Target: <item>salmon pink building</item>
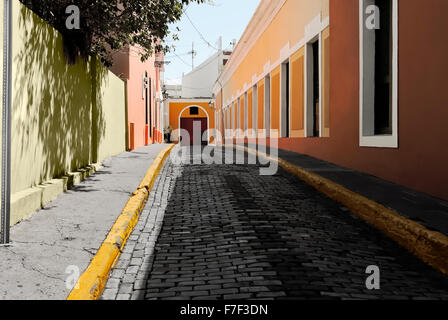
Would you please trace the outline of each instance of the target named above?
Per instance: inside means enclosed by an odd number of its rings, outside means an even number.
[[[250,130],[244,136],[264,136],[278,139],[279,148],[307,155],[378,177],[439,198],[448,199],[448,188],[446,181],[448,174],[448,138],[445,121],[448,117],[448,91],[444,88],[446,80],[448,44],[446,40],[448,1],[442,0],[282,0],[261,0],[260,4],[214,87],[218,112],[217,128]]]
[[[161,72],[163,72],[163,63],[164,59],[163,54],[156,53],[144,62],[141,61],[139,48],[129,46],[114,54],[114,63],[110,70],[126,81],[127,103],[127,125],[128,149],[133,150],[146,145],[163,142],[163,129],[161,107],[162,96],[161,87]]]

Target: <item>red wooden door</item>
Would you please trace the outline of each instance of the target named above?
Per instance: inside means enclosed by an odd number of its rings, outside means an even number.
[[[181,137],[181,145],[183,146],[187,146],[192,145],[196,142],[199,142],[199,144],[208,144],[208,141],[206,141],[207,137],[205,137],[205,141],[201,141],[204,133],[208,128],[207,123],[207,118],[181,118],[181,129],[182,129],[186,130],[189,134],[189,138],[185,137]],[[194,124],[196,123],[199,122],[200,124],[201,132],[199,137],[194,137]]]

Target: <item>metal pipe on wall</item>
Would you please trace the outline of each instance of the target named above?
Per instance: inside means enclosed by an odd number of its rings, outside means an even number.
[[[7,244],[10,242],[10,185],[11,151],[11,110],[12,88],[12,0],[4,0],[4,13],[3,26],[4,30],[3,43],[3,78],[2,117],[2,154],[1,189],[1,234],[0,243]]]

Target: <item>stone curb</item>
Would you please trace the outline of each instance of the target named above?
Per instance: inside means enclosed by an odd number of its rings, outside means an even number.
[[[96,254],[85,271],[80,277],[75,287],[68,296],[67,300],[98,300],[101,296],[108,279],[110,271],[114,266],[120,256],[128,238],[132,232],[148,199],[149,193],[167,157],[176,145],[172,144],[160,152],[148,170],[144,178],[137,189],[127,203]]]
[[[444,274],[448,274],[448,237],[438,232],[429,230],[420,224],[414,221],[404,217],[398,213],[380,204],[350,190],[336,183],[280,158],[273,158],[266,154],[247,147],[233,145],[233,147],[278,163],[283,169],[296,176],[319,191],[350,209],[351,212],[371,224],[426,263]]]

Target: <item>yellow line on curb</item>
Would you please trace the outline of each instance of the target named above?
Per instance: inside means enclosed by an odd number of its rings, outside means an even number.
[[[102,293],[107,282],[110,271],[117,261],[128,239],[139,219],[141,213],[145,205],[153,185],[167,157],[176,145],[172,144],[160,152],[153,162],[137,189],[127,203],[96,254],[90,263],[88,267],[80,277],[75,287],[68,296],[67,300],[98,300]]]
[[[319,191],[350,209],[350,211],[360,217],[367,222],[371,224],[419,258],[431,266],[444,274],[448,274],[448,237],[441,233],[429,230],[420,224],[407,218],[392,210],[387,208],[380,204],[350,190],[336,183],[280,158],[274,158],[266,154],[247,147],[233,145],[233,147],[247,152],[253,154],[261,156],[270,161],[277,162],[283,169],[296,176]]]

